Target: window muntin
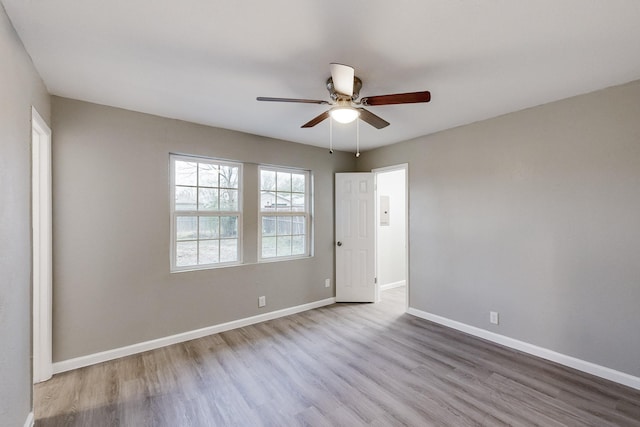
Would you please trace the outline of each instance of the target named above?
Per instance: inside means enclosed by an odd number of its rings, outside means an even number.
[[[260,240],[260,260],[267,260],[308,256],[310,252],[309,248],[310,224],[310,175],[308,171],[266,167],[260,167],[260,223],[261,227]]]
[[[225,265],[239,264],[241,260],[241,182],[242,164],[225,162],[212,159],[171,155],[172,243],[172,271],[176,271],[209,268]]]

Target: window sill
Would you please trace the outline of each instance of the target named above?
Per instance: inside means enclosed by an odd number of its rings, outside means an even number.
[[[208,265],[205,267],[186,267],[178,269],[174,269],[170,270],[170,274],[176,273],[195,272],[228,268],[238,267],[261,264],[265,264],[289,261],[293,261],[300,260],[310,259],[314,257],[313,255],[301,255],[303,256],[282,257],[276,258],[272,258],[260,259],[256,262],[238,263],[230,263],[215,265]]]

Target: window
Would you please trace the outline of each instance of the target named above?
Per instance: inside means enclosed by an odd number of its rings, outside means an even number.
[[[224,162],[212,159],[171,155],[172,253],[172,271],[199,269],[240,263],[241,197],[240,177],[242,170],[242,164]]]
[[[306,171],[266,167],[260,167],[260,222],[261,226],[260,241],[260,260],[308,256],[310,252],[310,192],[310,173]]]

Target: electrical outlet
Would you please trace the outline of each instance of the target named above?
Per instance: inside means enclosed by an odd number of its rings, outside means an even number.
[[[490,323],[495,324],[499,324],[499,316],[498,312],[491,311],[490,314]]]
[[[325,280],[325,288],[329,288],[331,285],[331,280],[332,279],[328,278],[326,279]]]
[[[260,296],[258,299],[258,307],[262,307],[266,306],[266,296]]]

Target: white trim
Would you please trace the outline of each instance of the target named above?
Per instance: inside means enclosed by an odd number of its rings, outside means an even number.
[[[32,218],[32,327],[33,365],[32,379],[35,384],[47,380],[52,377],[52,183],[51,160],[51,130],[33,106],[32,108]]]
[[[379,287],[380,291],[382,291],[394,288],[406,286],[406,280],[400,280],[402,281],[393,282],[386,284],[380,285]]]
[[[376,173],[387,172],[395,171],[405,169],[403,170],[408,170],[408,163],[402,163],[400,164],[394,165],[372,169],[372,172]]]
[[[92,365],[151,350],[211,335],[294,314],[336,303],[334,298],[328,298],[326,299],[249,317],[178,334],[97,353],[53,363],[53,372],[56,374]]]
[[[636,377],[629,374],[599,365],[528,343],[466,324],[413,308],[408,308],[407,313],[469,334],[516,350],[548,360],[555,362],[562,365],[630,387],[640,390],[640,377]]]
[[[32,412],[30,412],[27,417],[24,424],[24,427],[33,427],[34,425],[34,413]]]

